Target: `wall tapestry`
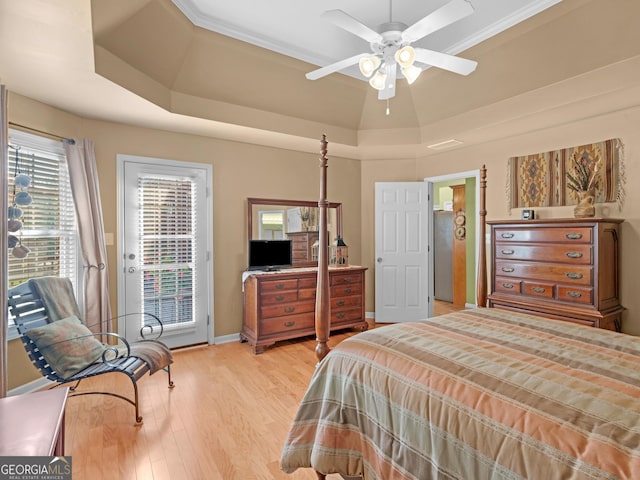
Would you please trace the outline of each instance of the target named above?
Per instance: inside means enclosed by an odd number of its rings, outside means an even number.
[[[625,181],[623,155],[623,142],[619,139],[610,139],[596,143],[547,152],[510,158],[508,162],[507,195],[509,208],[523,208],[574,205],[578,203],[578,194],[568,186],[567,173],[574,174],[577,168],[586,169],[594,176],[595,192],[595,203],[617,202],[620,209],[624,200],[624,185]]]

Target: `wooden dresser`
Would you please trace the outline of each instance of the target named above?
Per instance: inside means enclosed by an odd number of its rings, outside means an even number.
[[[242,341],[247,341],[253,347],[254,353],[262,353],[266,348],[277,341],[311,335],[315,334],[315,303],[317,268],[297,268],[271,272],[251,272],[244,281],[243,327],[240,336]],[[365,319],[365,297],[364,274],[366,268],[353,266],[341,268],[329,268],[331,320],[331,330],[355,327],[366,330],[368,325]]]
[[[312,253],[312,246],[319,238],[319,232],[315,231],[305,231],[303,232],[291,232],[287,233],[287,238],[291,239],[292,243],[292,264],[298,266],[308,266],[317,265],[317,258],[313,260]]]
[[[528,221],[490,221],[492,264],[490,306],[538,314],[548,318],[567,320],[592,326],[620,331],[622,307],[619,301],[618,267],[619,227],[623,220],[596,218],[546,219]]]

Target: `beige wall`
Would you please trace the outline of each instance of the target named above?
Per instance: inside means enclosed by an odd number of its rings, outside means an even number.
[[[319,141],[317,154],[312,154],[124,125],[78,117],[18,95],[10,94],[9,105],[9,121],[66,137],[88,138],[93,141],[97,160],[103,208],[105,231],[118,238],[116,159],[117,153],[187,161],[213,165],[213,227],[214,325],[216,337],[238,333],[242,324],[241,272],[247,267],[247,197],[254,197],[317,201],[319,194]],[[328,200],[343,203],[343,228],[345,240],[350,247],[350,260],[354,265],[362,262],[358,246],[361,242],[360,206],[360,163],[354,160],[332,157],[329,145]],[[13,358],[24,356],[19,343],[14,341],[10,347],[9,389],[34,378],[25,358]],[[107,247],[112,310],[117,312],[117,245]]]
[[[627,309],[623,314],[623,332],[640,336],[640,298],[636,290],[640,260],[638,249],[640,238],[640,189],[634,187],[640,180],[640,107],[632,107],[609,114],[598,116],[546,129],[539,129],[525,135],[514,136],[415,160],[362,161],[362,247],[363,265],[369,267],[367,274],[367,310],[373,310],[374,300],[373,282],[374,278],[374,231],[373,186],[376,181],[420,181],[424,178],[478,169],[484,163],[487,167],[487,219],[519,219],[520,210],[510,212],[507,208],[505,189],[507,159],[512,156],[541,152],[613,138],[621,138],[625,145],[626,197],[622,210],[615,204],[597,205],[597,215],[626,219],[621,228],[620,269],[621,303]],[[552,208],[536,208],[536,216],[541,217],[573,217],[573,207],[556,207]]]
[[[116,154],[121,153],[207,163],[213,165],[214,241],[214,312],[215,336],[238,333],[242,320],[241,272],[246,266],[246,197],[265,197],[316,200],[318,188],[317,155],[142,128],[81,118],[17,95],[10,95],[9,121],[64,136],[89,138],[94,141],[103,200],[106,231],[117,235],[116,186]],[[567,124],[418,159],[360,161],[329,157],[329,200],[343,203],[345,239],[350,246],[351,261],[369,268],[366,277],[366,311],[374,311],[374,182],[379,181],[420,181],[426,177],[473,170],[486,163],[488,171],[487,207],[489,220],[508,218],[505,193],[506,163],[508,157],[586,143],[619,136],[625,144],[626,200],[620,212],[615,204],[597,206],[598,215],[625,218],[622,226],[620,274],[622,303],[627,309],[623,315],[623,331],[640,336],[640,297],[635,293],[636,272],[640,270],[640,255],[636,254],[640,238],[640,190],[633,187],[640,177],[640,130],[640,107],[631,107],[617,112]],[[13,388],[35,377],[18,343],[12,341],[9,350],[9,388]],[[116,245],[108,247],[112,305],[116,312]],[[572,206],[535,210],[540,217],[572,217]],[[519,218],[519,211],[513,211],[513,218]]]

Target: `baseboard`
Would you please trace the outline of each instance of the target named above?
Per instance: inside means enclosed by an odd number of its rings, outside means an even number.
[[[375,312],[365,312],[365,319],[370,319],[375,320]]]
[[[236,334],[232,334],[216,337],[214,337],[214,344],[219,344],[230,343],[238,341],[239,343],[240,339],[240,335],[241,334],[237,333]]]
[[[55,383],[41,376],[41,378],[20,386],[8,391],[8,396],[14,396],[23,394],[30,393],[40,390],[43,388],[48,387]]]

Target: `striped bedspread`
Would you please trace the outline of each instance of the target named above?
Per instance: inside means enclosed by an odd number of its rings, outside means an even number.
[[[362,475],[365,480],[444,479],[478,480],[487,479],[640,479],[640,337],[495,309],[476,309],[453,313],[421,322],[384,326],[354,336],[338,344],[319,365],[304,396],[282,452],[281,469],[289,473],[303,466],[325,474]]]

